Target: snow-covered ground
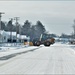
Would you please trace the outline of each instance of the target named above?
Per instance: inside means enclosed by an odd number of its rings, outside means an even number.
[[[11,50],[17,50],[24,47],[28,47],[28,45],[26,46],[22,44],[24,43],[15,44],[17,43],[2,43],[4,44],[0,44],[0,52],[5,52]]]
[[[75,50],[75,44],[71,45],[73,44],[68,44],[68,46]]]
[[[75,50],[75,44],[71,44],[68,42],[57,42],[60,44],[67,44],[65,45]]]
[[[0,57],[1,57],[13,54],[19,53],[30,50],[38,48],[39,47],[30,46],[28,45],[18,44],[14,43],[16,44],[9,44],[5,45],[7,44],[2,44],[0,48]]]
[[[36,47],[32,46],[32,47],[23,48],[16,50],[10,50],[4,53],[5,52],[0,52],[1,53],[7,54],[12,53],[18,51],[20,52],[18,53],[16,55],[12,55],[14,56],[13,58],[11,57],[10,59],[6,59],[2,60],[1,56],[0,59],[0,74],[18,74],[16,75],[20,74],[18,75],[25,74],[35,74],[33,75],[40,74],[45,74],[43,75],[50,74],[75,74],[75,50],[70,47],[69,46],[68,44],[54,43],[56,44],[49,46],[51,47],[40,46],[42,47]],[[19,51],[23,51],[21,52]]]

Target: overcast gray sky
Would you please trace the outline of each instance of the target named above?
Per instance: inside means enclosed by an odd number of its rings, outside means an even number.
[[[4,21],[8,21],[10,17],[11,18],[12,18],[16,16],[20,17],[20,20],[19,20],[22,25],[24,21],[27,20],[31,21],[33,25],[34,24],[35,24],[37,20],[40,20],[46,28],[48,32],[49,31],[50,33],[54,33],[60,35],[61,33],[70,34],[73,32],[72,25],[73,25],[73,21],[75,18],[75,1],[0,1],[0,10],[1,12],[5,12],[6,13],[2,16],[2,20]]]

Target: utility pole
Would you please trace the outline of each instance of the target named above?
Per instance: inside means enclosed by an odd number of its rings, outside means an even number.
[[[12,43],[12,27],[9,29],[11,29],[10,32],[10,39]],[[14,18],[9,18],[12,23],[13,19]]]
[[[19,39],[21,43],[21,26],[19,24]]]
[[[16,44],[17,42],[17,28],[19,17],[14,17],[14,20],[16,20]]]
[[[74,32],[74,37],[73,37],[75,40],[75,19],[74,22],[73,26]]]
[[[0,37],[2,41],[1,30],[1,20],[2,14],[5,14],[2,12],[0,12]]]

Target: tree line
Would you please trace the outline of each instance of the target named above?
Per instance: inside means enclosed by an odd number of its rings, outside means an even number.
[[[33,40],[35,38],[39,38],[41,35],[42,34],[46,32],[46,30],[45,26],[40,22],[42,21],[37,21],[35,25],[34,25],[30,22],[28,21],[30,20],[26,20],[23,25],[21,25],[18,23],[17,22],[17,26],[11,22],[13,21],[11,20],[6,23],[2,21],[1,22],[1,30],[9,31],[12,32],[16,32],[17,29],[17,34],[21,33],[19,34],[23,35],[30,36],[31,40]]]
[[[23,25],[20,25],[18,22],[16,27],[16,24],[14,24],[13,25],[12,20],[9,20],[7,23],[2,21],[1,22],[1,30],[3,30],[11,32],[16,32],[17,29],[17,34],[26,35],[26,36],[30,36],[30,39],[33,40],[35,38],[39,38],[41,35],[42,34],[44,33],[47,34],[46,32],[47,32],[45,26],[39,21],[38,20],[34,26],[31,22],[28,21],[30,20],[26,20]],[[73,38],[73,35],[69,35],[62,33],[59,37],[62,38]],[[49,34],[47,35],[50,35],[52,37],[58,37],[56,34]]]

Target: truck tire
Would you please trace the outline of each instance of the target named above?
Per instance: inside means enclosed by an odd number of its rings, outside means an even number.
[[[50,42],[48,41],[44,43],[44,46],[50,46]]]
[[[40,44],[40,41],[37,41],[36,44],[36,46],[40,46],[41,42]]]
[[[35,41],[34,43],[33,41],[33,46],[37,46]]]

